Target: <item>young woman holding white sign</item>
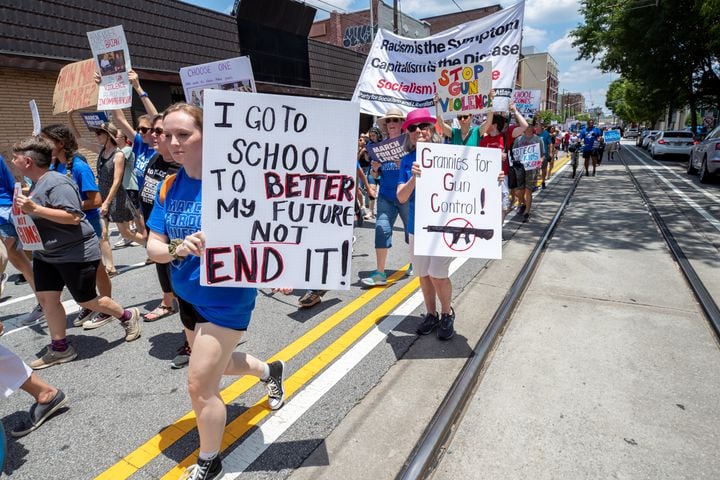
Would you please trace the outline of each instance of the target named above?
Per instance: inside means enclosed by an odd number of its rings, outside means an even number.
[[[175,162],[182,166],[178,173],[165,179],[148,220],[149,235],[147,247],[150,258],[159,263],[171,263],[172,285],[178,299],[181,318],[192,353],[189,364],[188,379],[188,391],[197,419],[200,447],[198,462],[186,471],[186,478],[191,480],[220,478],[223,474],[219,453],[226,420],[226,407],[220,395],[220,382],[223,375],[254,375],[265,383],[268,393],[268,405],[274,411],[284,404],[283,376],[285,363],[278,361],[268,364],[246,353],[234,351],[249,324],[256,297],[256,288],[209,287],[200,285],[200,258],[205,246],[205,235],[200,229],[202,161],[203,115],[199,108],[182,103],[171,106],[163,115],[163,125],[166,143]]]

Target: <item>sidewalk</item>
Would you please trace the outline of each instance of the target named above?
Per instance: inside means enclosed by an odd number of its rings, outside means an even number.
[[[538,479],[547,478],[714,478],[720,467],[717,451],[720,422],[720,377],[716,374],[720,361],[717,343],[621,165],[603,164],[596,177],[583,178],[529,288],[494,356],[456,435],[434,478]],[[429,337],[418,338],[409,350],[290,479],[392,479],[396,476],[465,361],[469,347],[475,344],[530,252],[568,185],[567,170],[556,188],[548,189],[534,206],[533,221],[523,225],[513,221],[504,228],[515,232],[503,248],[503,261],[493,262],[455,300],[457,335],[450,343]]]
[[[720,354],[717,343],[684,280],[621,165],[603,165],[596,177],[583,178],[572,202],[500,344],[453,441],[434,478],[539,479],[573,478],[688,479],[717,478],[720,467],[718,451],[720,426]]]

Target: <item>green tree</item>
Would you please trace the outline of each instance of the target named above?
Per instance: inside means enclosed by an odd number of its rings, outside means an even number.
[[[575,39],[573,45],[579,48],[579,59],[598,60],[600,68],[606,72],[617,72],[633,86],[622,95],[627,103],[628,95],[634,99],[658,104],[660,108],[676,108],[689,104],[694,116],[698,103],[709,101],[718,103],[715,86],[720,86],[720,80],[712,66],[717,66],[720,47],[720,0],[686,0],[680,5],[676,2],[661,0],[654,5],[646,0],[581,0],[581,9],[585,22],[571,32]],[[652,112],[639,112],[637,104],[629,104],[622,107],[618,106],[627,117],[653,117]]]

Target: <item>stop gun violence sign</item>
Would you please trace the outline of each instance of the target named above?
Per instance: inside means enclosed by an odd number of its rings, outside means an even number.
[[[421,166],[421,175],[416,179],[414,255],[500,259],[502,236],[502,208],[501,187],[498,181],[498,175],[501,170],[502,152],[498,149],[428,143],[419,143],[417,147],[416,160]]]

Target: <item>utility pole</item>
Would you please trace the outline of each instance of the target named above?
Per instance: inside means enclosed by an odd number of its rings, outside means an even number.
[[[398,0],[394,0],[393,3],[393,31],[396,35],[398,32]]]

